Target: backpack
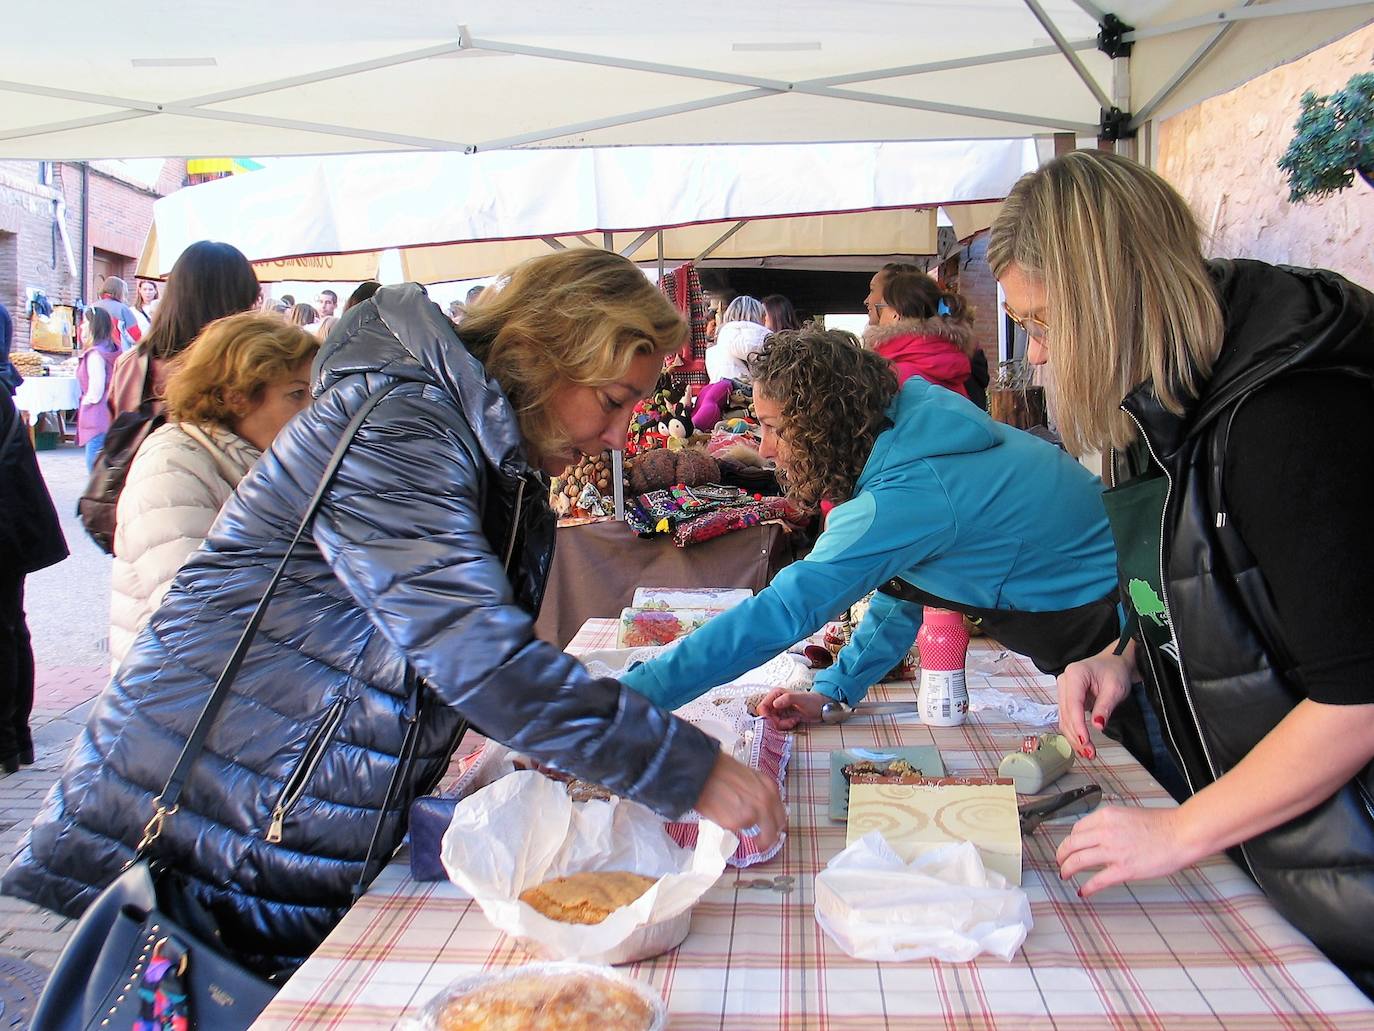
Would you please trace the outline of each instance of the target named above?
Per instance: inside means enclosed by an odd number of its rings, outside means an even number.
[[[140,406],[136,411],[123,413],[115,419],[109,428],[102,448],[93,467],[86,487],[78,501],[76,513],[89,535],[104,552],[114,555],[117,503],[127,481],[130,468],[143,441],[166,421],[151,397],[153,365],[150,356],[143,356],[145,371]]]

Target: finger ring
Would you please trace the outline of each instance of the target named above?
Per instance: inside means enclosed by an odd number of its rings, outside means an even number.
[[[757,823],[741,830],[741,835],[747,838],[752,838],[757,837],[761,832],[761,828]]]

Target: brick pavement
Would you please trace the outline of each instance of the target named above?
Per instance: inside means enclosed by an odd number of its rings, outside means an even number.
[[[0,774],[0,869],[7,865],[52,784],[56,781],[74,739],[81,730],[95,698],[108,679],[108,669],[84,667],[51,667],[39,670],[32,723],[35,745],[35,764],[9,776]],[[16,958],[50,970],[73,927],[73,922],[19,900],[0,895],[0,955]]]

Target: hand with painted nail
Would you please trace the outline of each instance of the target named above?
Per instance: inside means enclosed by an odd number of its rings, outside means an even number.
[[[1059,847],[1056,855],[1062,879],[1068,879],[1086,870],[1098,870],[1079,888],[1078,895],[1088,897],[1108,887],[1129,881],[1166,876],[1203,858],[1207,851],[1194,845],[1187,831],[1183,809],[1129,808],[1118,806],[1104,806],[1078,821]]]
[[[1129,694],[1132,682],[1137,675],[1133,640],[1121,655],[1114,654],[1115,645],[1094,656],[1069,665],[1057,680],[1060,728],[1081,758],[1094,759],[1095,752],[1087,725],[1089,719],[1099,729],[1103,728],[1112,711]]]

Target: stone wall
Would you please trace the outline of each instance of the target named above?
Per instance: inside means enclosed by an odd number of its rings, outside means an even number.
[[[1332,269],[1365,286],[1374,287],[1374,191],[1357,178],[1353,187],[1323,201],[1289,204],[1286,177],[1276,164],[1291,140],[1305,90],[1328,94],[1342,87],[1356,73],[1374,70],[1374,28],[1373,24],[1296,61],[1259,76],[1239,88],[1203,102],[1160,123],[1156,168],[1185,195],[1211,238],[1210,254],[1221,257],[1250,257],[1271,262]]]

